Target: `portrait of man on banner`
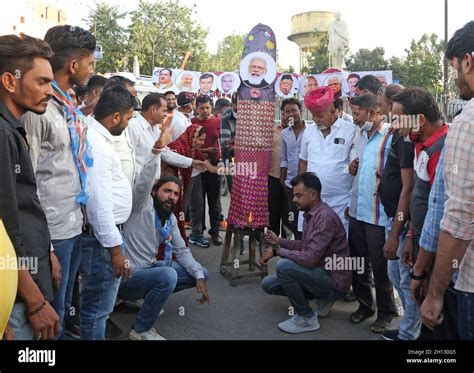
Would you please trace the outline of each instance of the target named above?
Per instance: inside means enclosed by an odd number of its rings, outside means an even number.
[[[216,89],[216,76],[212,73],[207,72],[202,74],[199,79],[199,88],[198,95],[203,95],[212,96],[214,93]]]
[[[276,61],[269,54],[262,52],[255,52],[249,54],[242,60],[240,68],[240,75],[244,84],[251,88],[263,89],[268,87],[275,81],[277,73]]]
[[[311,75],[307,76],[301,76],[299,79],[299,95],[304,98],[305,96],[314,91],[322,84],[318,79],[319,78],[315,75]]]
[[[277,79],[275,88],[276,94],[280,97],[285,98],[289,98],[293,97],[298,91],[298,82],[296,78],[292,74],[288,73],[284,73]]]
[[[199,87],[198,80],[199,82],[199,74],[191,71],[180,71],[180,72],[176,74],[175,83],[175,84],[179,91],[192,92],[197,92],[197,91]]]
[[[239,86],[240,86],[241,82],[240,78],[237,73],[231,72],[225,72],[219,76],[218,81],[218,88],[222,94],[230,95],[238,90]]]

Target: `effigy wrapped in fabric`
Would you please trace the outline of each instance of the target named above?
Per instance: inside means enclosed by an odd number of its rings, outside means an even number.
[[[272,29],[265,25],[259,24],[252,29],[247,37],[240,70],[241,79],[243,83],[238,91],[239,95],[236,130],[235,147],[234,172],[229,215],[229,222],[240,228],[260,229],[269,225],[268,210],[268,178],[272,153],[275,110],[275,90],[274,83],[277,75],[276,58],[276,39]]]

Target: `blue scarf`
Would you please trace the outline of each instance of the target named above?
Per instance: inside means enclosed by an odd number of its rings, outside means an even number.
[[[53,81],[52,85],[54,92],[56,98],[64,104],[70,137],[71,147],[75,163],[79,174],[81,185],[81,191],[76,200],[77,204],[87,205],[89,196],[86,190],[87,182],[87,168],[93,167],[93,158],[90,145],[87,139],[87,131],[88,127],[83,114],[75,107],[69,95],[61,90],[55,81]]]
[[[155,209],[155,227],[159,232],[164,241],[163,242],[165,250],[164,257],[165,265],[171,267],[172,265],[172,248],[171,244],[172,238],[171,232],[172,228],[171,218],[165,221],[165,227],[162,226],[160,218]]]

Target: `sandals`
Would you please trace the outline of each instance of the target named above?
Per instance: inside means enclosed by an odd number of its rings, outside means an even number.
[[[368,310],[363,308],[359,308],[358,310],[351,314],[350,319],[352,323],[358,324],[371,317],[376,313],[372,310]]]
[[[371,329],[371,331],[374,333],[381,334],[388,330],[389,327],[391,322],[378,319],[372,324]]]

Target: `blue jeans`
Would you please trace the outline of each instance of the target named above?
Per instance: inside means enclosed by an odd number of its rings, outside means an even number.
[[[64,317],[66,312],[70,312],[70,310],[72,299],[72,293],[77,273],[78,272],[81,260],[81,235],[65,240],[53,240],[52,243],[55,251],[54,252],[61,266],[61,280],[59,289],[55,289],[52,305],[60,318],[60,324],[61,328],[60,333],[57,339],[63,339],[64,335]]]
[[[132,275],[127,281],[123,280],[121,283],[118,296],[121,299],[133,302],[140,299],[144,299],[144,303],[137,315],[133,328],[136,332],[141,333],[150,330],[155,323],[161,310],[169,297],[173,292],[177,292],[197,286],[196,285],[196,280],[186,272],[185,268],[176,262],[173,262],[173,268],[166,266],[164,261],[159,261],[154,266],[144,269],[136,269],[132,271]],[[204,275],[207,281],[208,273],[207,269],[203,268]]]
[[[80,309],[80,334],[82,340],[105,340],[105,332],[106,320],[113,309],[120,284],[120,278],[115,278],[115,270],[112,264],[110,253],[104,248],[94,236],[83,235],[82,240],[82,258],[80,267],[80,271],[82,279],[82,285]],[[122,244],[122,252],[125,248]]]
[[[388,275],[399,295],[404,309],[404,315],[398,327],[399,332],[398,337],[402,340],[417,340],[420,335],[422,322],[420,310],[412,297],[410,288],[411,280],[409,273],[409,269],[402,262],[402,255],[404,246],[406,239],[407,228],[404,226],[399,239],[399,245],[397,252],[398,260],[388,260]],[[386,227],[386,237],[388,238],[390,232],[393,226],[393,218],[390,218]]]
[[[474,293],[471,293],[459,291],[457,293],[458,320],[458,324],[459,334],[460,340],[474,340]]]
[[[282,259],[277,263],[276,270],[276,276],[269,276],[263,279],[261,285],[265,293],[272,295],[278,295],[288,297],[297,315],[305,317],[312,317],[314,312],[309,303],[309,300],[317,298],[327,300],[338,300],[343,298],[344,294],[338,291],[332,279],[326,270],[322,268],[307,268],[287,259]]]
[[[15,303],[9,319],[8,323],[15,333],[14,340],[34,340],[34,334],[33,330],[28,321],[26,314],[27,309],[25,303]]]

